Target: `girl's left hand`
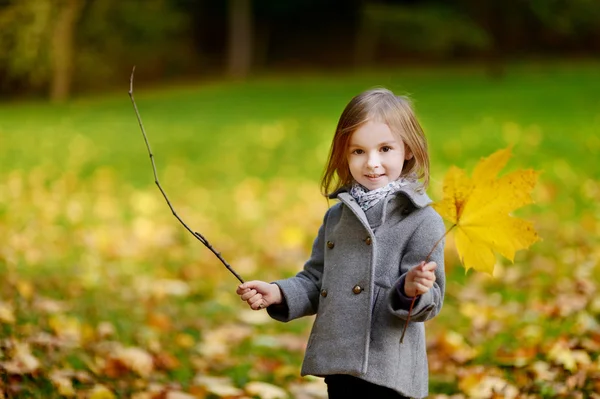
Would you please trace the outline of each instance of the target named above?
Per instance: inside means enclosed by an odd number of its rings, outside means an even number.
[[[404,290],[405,294],[409,297],[413,297],[424,294],[432,288],[436,280],[434,271],[435,271],[438,265],[434,262],[430,262],[426,264],[423,262],[409,270],[405,279]]]

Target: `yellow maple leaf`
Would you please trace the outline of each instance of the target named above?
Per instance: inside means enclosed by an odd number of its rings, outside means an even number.
[[[531,222],[511,216],[511,212],[523,206],[533,202],[531,193],[537,181],[538,173],[532,170],[520,170],[498,177],[498,173],[506,164],[511,155],[511,149],[507,148],[496,152],[488,157],[483,159],[476,165],[471,178],[462,170],[456,167],[451,167],[444,180],[442,200],[431,205],[441,216],[453,225],[448,230],[456,229],[455,240],[457,252],[467,271],[471,268],[493,274],[496,252],[513,262],[516,250],[527,248],[540,239]]]

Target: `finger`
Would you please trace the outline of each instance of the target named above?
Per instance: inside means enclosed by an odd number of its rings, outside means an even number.
[[[428,287],[422,284],[418,283],[416,285],[418,294],[421,295],[427,293],[430,289],[430,287]]]
[[[430,283],[431,284],[433,283],[428,280],[429,279],[424,278],[420,278],[415,282],[421,287],[430,287]]]
[[[437,266],[436,262],[429,262],[423,266],[421,270],[427,272],[436,270]]]
[[[239,295],[241,295],[245,293],[246,291],[247,293],[247,288],[243,287],[241,285],[237,287],[236,292]]]
[[[252,297],[257,294],[257,291],[253,289],[248,291],[242,295],[241,294],[241,299],[244,301],[246,301]]]
[[[250,289],[258,289],[259,286],[262,282],[258,280],[251,280],[253,281],[248,281],[240,285],[241,288]]]
[[[428,272],[424,273],[420,273],[415,277],[421,279],[426,280],[435,281],[436,278],[434,273],[432,272]]]
[[[248,299],[247,302],[251,305],[258,305],[263,300],[263,296],[260,294],[255,294],[255,295]]]
[[[255,310],[259,310],[263,308],[264,306],[264,302],[261,297],[259,300],[257,300],[251,304],[251,308]]]

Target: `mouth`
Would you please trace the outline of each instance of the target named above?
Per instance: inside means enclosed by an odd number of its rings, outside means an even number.
[[[367,174],[364,176],[370,179],[377,179],[382,176],[384,176],[384,174]]]

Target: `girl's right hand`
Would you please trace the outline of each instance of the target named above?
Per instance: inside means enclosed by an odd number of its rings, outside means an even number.
[[[240,296],[241,300],[246,301],[253,310],[259,310],[275,304],[280,304],[282,301],[282,295],[278,285],[255,280],[241,284],[237,289],[236,292]]]

